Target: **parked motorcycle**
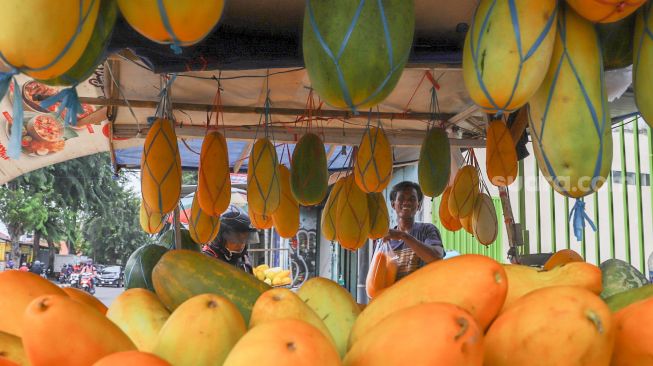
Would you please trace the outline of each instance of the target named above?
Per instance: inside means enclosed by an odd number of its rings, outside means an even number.
[[[80,288],[80,274],[76,273],[72,273],[69,278],[69,283],[70,287],[76,288]]]

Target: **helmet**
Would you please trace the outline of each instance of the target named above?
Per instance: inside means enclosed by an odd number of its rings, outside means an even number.
[[[20,265],[25,266],[27,266],[27,264],[28,263],[24,262]]]
[[[251,226],[251,221],[248,215],[241,211],[237,209],[232,209],[222,214],[221,219],[221,229],[224,229],[224,231],[247,232],[255,232],[258,230]]]
[[[42,263],[38,260],[37,260],[33,263],[39,265]]]

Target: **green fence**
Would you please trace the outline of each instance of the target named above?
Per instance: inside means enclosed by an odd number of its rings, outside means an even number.
[[[494,242],[488,246],[482,245],[470,234],[463,229],[452,232],[443,227],[439,220],[438,213],[441,197],[437,197],[433,202],[432,212],[433,216],[432,220],[441,233],[443,244],[446,250],[454,250],[462,254],[480,254],[488,256],[500,262],[506,261],[506,255],[503,249],[503,216],[501,202],[498,197],[491,197],[497,214],[499,226],[498,236]]]
[[[566,248],[573,249],[579,253],[589,262],[598,264],[610,258],[618,258],[630,263],[644,273],[647,269],[647,259],[653,248],[653,193],[651,178],[653,170],[653,132],[640,117],[634,117],[613,125],[613,160],[610,174],[607,181],[596,193],[583,198],[587,214],[598,228],[595,233],[587,224],[583,232],[582,240],[577,241],[569,224],[569,212],[575,201],[561,196],[552,189],[540,174],[530,146],[531,156],[520,163],[520,181],[518,185],[518,201],[513,203],[513,208],[519,208],[516,217],[523,227],[526,245],[523,253],[547,253]],[[537,182],[529,188],[524,179]]]

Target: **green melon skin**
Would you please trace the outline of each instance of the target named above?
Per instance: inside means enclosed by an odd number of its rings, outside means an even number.
[[[634,303],[647,299],[653,295],[653,284],[647,284],[641,287],[635,288],[616,294],[605,299],[606,303],[612,312],[616,312]]]
[[[601,264],[600,268],[602,272],[602,276],[603,290],[600,296],[605,299],[628,290],[641,287],[649,283],[649,282],[645,275],[629,264],[628,263],[618,259],[609,259]]]
[[[192,240],[189,230],[182,228],[181,231],[181,235],[182,249],[200,252],[201,250],[200,246]],[[169,250],[176,249],[175,244],[175,236],[174,231],[175,230],[171,229],[167,231],[160,237],[158,245],[162,246]]]
[[[401,75],[411,49],[414,31],[415,14],[413,1],[399,0],[382,0],[391,41],[394,64],[394,72],[390,66],[383,24],[377,1],[365,1],[362,11],[344,51],[338,61],[355,108],[362,110],[372,107],[384,100],[395,87]],[[305,64],[312,86],[327,103],[337,108],[351,109],[346,102],[339,82],[335,64],[321,45],[311,23],[311,8],[318,30],[334,57],[338,57],[340,49],[360,2],[352,0],[308,0],[304,16],[303,35],[303,55]],[[381,87],[388,74],[391,75],[385,86]]]
[[[429,131],[424,140],[421,147],[418,165],[418,181],[423,192],[426,196],[435,197],[441,195],[446,188],[450,178],[451,168],[451,157],[449,140],[445,129],[434,128]]]
[[[296,145],[292,155],[291,178],[290,184],[292,194],[302,206],[310,206],[318,204],[322,202],[326,195],[328,187],[328,178],[327,161],[324,144],[318,135],[311,133],[307,133],[300,139]]]
[[[606,70],[625,68],[633,63],[633,39],[634,35],[636,14],[633,14],[617,22],[611,23],[597,23],[596,27],[601,45],[603,58],[604,68]]]
[[[75,85],[88,79],[103,61],[106,57],[106,50],[109,44],[118,13],[118,8],[116,0],[101,0],[100,9],[93,32],[86,48],[79,60],[67,71],[59,77],[47,80],[41,80],[44,84],[56,86],[70,86]]]
[[[167,249],[159,245],[149,244],[140,247],[132,253],[127,262],[125,268],[125,289],[138,288],[143,288],[154,292],[154,288],[152,280],[152,271],[154,267],[160,259],[167,251]]]
[[[271,287],[244,271],[218,259],[196,252],[185,250],[173,250],[166,253],[156,265],[152,273],[152,279],[155,291],[160,300],[171,312],[188,299],[197,295],[208,293],[216,294],[224,297],[231,301],[238,308],[248,324],[254,304],[260,295]]]

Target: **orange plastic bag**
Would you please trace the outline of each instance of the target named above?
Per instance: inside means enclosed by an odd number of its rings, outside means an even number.
[[[366,290],[368,297],[372,299],[379,295],[382,291],[395,283],[397,272],[397,264],[396,257],[388,242],[382,242],[377,249],[372,259],[368,272],[366,282]]]

